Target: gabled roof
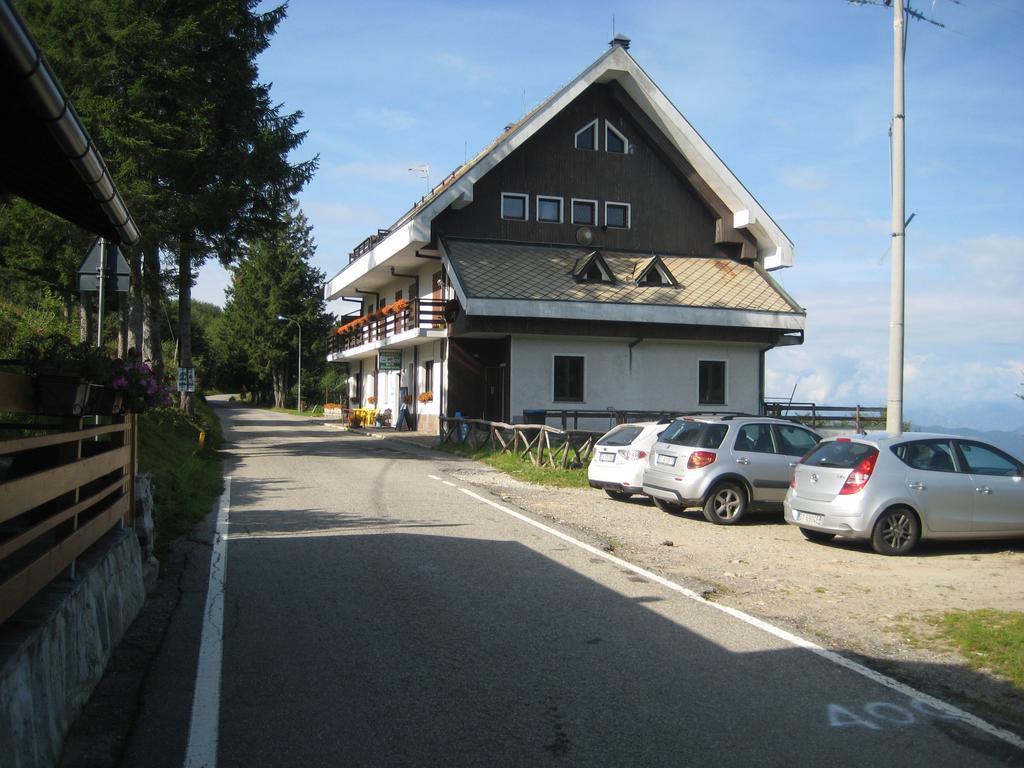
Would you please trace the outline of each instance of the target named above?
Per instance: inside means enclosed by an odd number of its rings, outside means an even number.
[[[641,261],[635,265],[633,279],[634,284],[638,286],[642,286],[649,275],[654,271],[660,277],[662,282],[668,283],[671,287],[678,287],[678,282],[671,271],[664,263],[659,256],[653,256],[648,259]]]
[[[429,223],[449,206],[462,207],[473,201],[474,183],[535,134],[594,83],[617,82],[730,211],[733,219],[727,226],[748,231],[756,240],[758,253],[767,269],[791,266],[793,261],[793,244],[744,186],[618,41],[577,77],[513,124],[480,152],[451,174],[389,227],[390,234],[373,248],[382,252],[372,263],[380,264],[407,244],[429,238]],[[343,282],[332,292],[332,278],[325,293],[332,299],[343,287]]]
[[[584,247],[467,239],[451,237],[441,239],[442,255],[451,268],[454,289],[467,314],[512,314],[517,316],[574,317],[590,312],[594,319],[640,319],[651,322],[679,323],[700,321],[708,324],[799,329],[804,327],[805,312],[758,264],[722,258],[709,258],[603,250],[600,255],[616,282],[578,282],[576,276],[580,262],[590,262],[594,252]],[[636,285],[635,277],[658,264],[670,274],[676,285],[654,286]]]
[[[605,261],[600,251],[595,250],[586,257],[573,271],[573,278],[578,282],[596,282],[615,283],[616,281],[614,274]],[[601,277],[597,280],[590,279],[588,275],[595,267]]]

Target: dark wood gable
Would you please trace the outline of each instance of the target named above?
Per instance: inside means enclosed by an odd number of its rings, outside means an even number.
[[[591,227],[594,247],[692,256],[753,258],[757,255],[752,237],[732,229],[732,215],[617,83],[592,85],[533,136],[474,184],[474,202],[459,210],[448,209],[433,221],[434,235],[549,243],[576,244],[579,225],[572,222],[572,199],[597,201],[598,224]],[[501,219],[501,194],[528,195],[527,221]],[[562,199],[561,223],[538,221],[537,196]],[[605,203],[629,204],[629,228],[606,226]],[[575,149],[575,134],[597,118],[597,150]],[[606,152],[606,121],[630,144],[628,154]]]

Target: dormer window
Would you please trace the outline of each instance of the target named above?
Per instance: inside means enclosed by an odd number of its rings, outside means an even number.
[[[605,150],[610,153],[625,154],[629,154],[629,143],[628,139],[610,123],[605,121]]]
[[[507,220],[524,221],[528,221],[528,195],[515,193],[501,193],[501,218]]]
[[[635,284],[639,287],[673,287],[679,285],[675,279],[659,257],[655,256],[645,262],[641,263],[636,271]]]
[[[610,269],[599,251],[593,251],[578,267],[573,274],[574,279],[580,283],[615,283],[615,279]]]
[[[596,119],[579,130],[575,134],[575,149],[598,150],[598,120]]]

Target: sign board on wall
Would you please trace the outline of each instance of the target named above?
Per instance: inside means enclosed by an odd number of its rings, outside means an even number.
[[[378,352],[378,371],[400,371],[402,366],[402,354],[401,350],[382,350]]]

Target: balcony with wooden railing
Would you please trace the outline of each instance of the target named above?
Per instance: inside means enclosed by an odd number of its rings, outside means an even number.
[[[136,417],[132,414],[113,414],[117,407],[101,403],[103,395],[85,383],[71,389],[71,399],[64,405],[52,406],[52,398],[45,400],[38,381],[29,376],[0,372],[0,623],[4,622],[42,589],[62,575],[73,576],[75,560],[114,527],[133,525],[136,454]]]
[[[428,299],[399,300],[373,313],[357,316],[347,316],[342,318],[345,322],[334,331],[329,340],[329,354],[338,355],[365,345],[382,341],[385,347],[390,339],[411,331],[445,330],[453,319],[455,307],[455,301]]]

